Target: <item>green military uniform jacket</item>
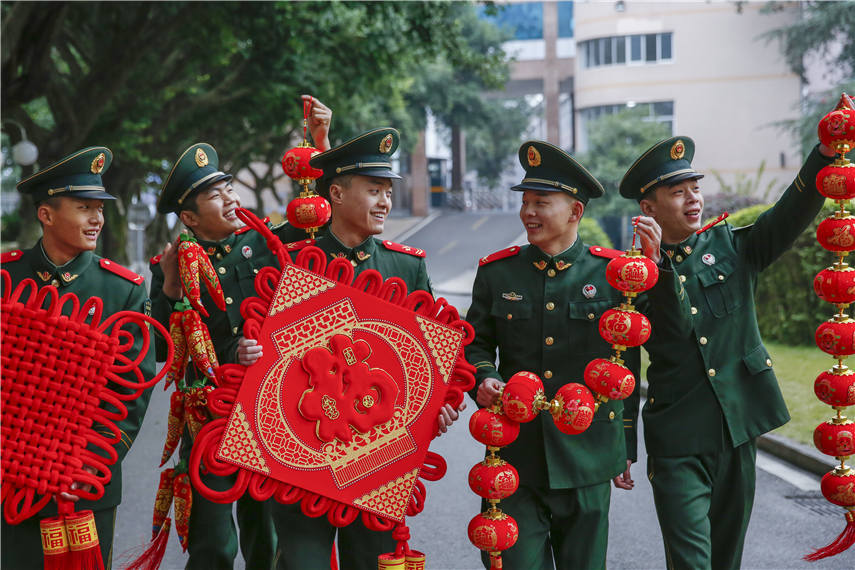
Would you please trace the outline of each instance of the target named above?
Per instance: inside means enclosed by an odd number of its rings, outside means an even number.
[[[466,319],[475,329],[475,339],[466,349],[466,359],[476,367],[476,388],[488,376],[505,382],[515,373],[525,370],[538,374],[543,380],[546,396],[551,399],[559,388],[569,382],[584,383],[583,371],[594,358],[607,358],[615,352],[598,333],[598,320],[604,312],[624,302],[622,294],[607,283],[605,275],[608,260],[622,252],[587,246],[578,238],[573,246],[556,256],[549,256],[534,245],[515,246],[482,259],[474,282],[472,303]],[[584,487],[606,481],[626,470],[626,459],[636,460],[636,419],[639,399],[637,390],[625,401],[610,401],[600,406],[589,429],[578,435],[567,435],[557,429],[551,416],[542,412],[532,423],[522,424],[519,439],[501,451],[502,457],[517,468],[524,484],[559,489]],[[663,319],[647,311],[655,335],[658,327],[681,323],[672,316],[679,312],[680,284],[666,266],[657,285],[651,290]],[[639,377],[639,350],[633,349],[623,353],[627,366]],[[499,367],[495,367],[497,348]]]
[[[349,258],[355,269],[355,276],[367,269],[377,270],[384,278],[397,277],[403,279],[409,291],[422,290],[432,293],[431,287],[424,260],[425,254],[424,250],[371,237],[353,248],[345,247],[328,227],[314,240],[303,240],[287,245],[295,261],[300,250],[309,245],[313,245],[323,250],[328,256],[328,262],[338,257]]]
[[[830,161],[814,150],[796,178],[773,208],[762,214],[753,225],[741,228],[720,225],[674,246],[662,245],[669,254],[691,301],[690,333],[686,335],[657,335],[645,347],[652,357],[648,372],[649,390],[643,413],[646,449],[652,456],[679,456],[701,454],[738,446],[786,423],[789,415],[774,373],[770,357],[761,340],[756,317],[754,297],[759,273],[781,255],[816,216],[825,200],[815,189],[815,178],[820,168]]]
[[[30,278],[35,280],[39,287],[53,285],[57,287],[60,295],[73,292],[83,304],[90,297],[100,297],[103,302],[102,322],[110,315],[125,310],[149,314],[150,304],[143,278],[114,262],[100,257],[86,250],[64,265],[57,267],[45,255],[40,241],[32,248],[22,252],[10,252],[3,255],[2,269],[9,272],[13,288],[24,279]],[[74,504],[77,511],[88,509],[97,510],[115,507],[122,501],[122,475],[121,464],[141,427],[152,389],[148,389],[139,397],[125,403],[129,414],[125,419],[116,423],[121,435],[121,441],[115,445],[119,460],[111,467],[111,482],[105,486],[104,496],[98,501],[81,500]],[[139,366],[145,380],[155,376],[155,355],[151,348]],[[52,501],[39,513],[39,517],[56,516],[56,505]],[[143,342],[142,337],[137,337],[129,354],[138,354]],[[109,383],[108,387],[118,392],[129,393],[128,389]],[[113,436],[105,431],[105,435]]]

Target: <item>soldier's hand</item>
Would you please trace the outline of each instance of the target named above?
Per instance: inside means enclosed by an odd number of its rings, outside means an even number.
[[[72,491],[79,490],[85,493],[91,493],[93,489],[92,485],[87,483],[80,483],[75,481],[71,483],[70,490]],[[79,500],[79,495],[72,493],[64,493],[58,493],[61,498],[68,501],[75,502]],[[89,473],[95,475],[96,473],[95,469],[88,466],[84,466],[84,470]]]
[[[498,399],[505,384],[506,383],[493,378],[486,378],[478,387],[476,402],[483,407],[488,407],[493,405]]]
[[[627,490],[632,490],[634,487],[634,481],[631,477],[630,471],[632,463],[632,460],[627,460],[627,467],[624,473],[615,477],[613,480],[613,483],[616,488]]]
[[[640,239],[642,251],[646,256],[656,263],[659,263],[661,257],[660,253],[661,239],[661,229],[657,222],[652,217],[644,216],[637,217],[637,233]]]
[[[180,238],[177,238],[174,243],[167,243],[161,254],[161,259],[159,264],[164,275],[163,292],[169,299],[178,300],[183,296],[180,281],[178,265],[178,246]]]
[[[308,120],[308,127],[315,145],[319,150],[324,151],[330,148],[330,144],[328,136],[332,114],[332,110],[310,95],[302,95],[302,99],[311,104],[311,110]]]
[[[457,409],[446,403],[440,410],[438,420],[438,428],[437,437],[440,437],[444,433],[448,431],[448,429],[455,421],[459,419],[459,413],[466,409],[466,402],[461,402]]]
[[[255,339],[249,339],[242,337],[238,340],[237,357],[238,363],[244,366],[248,367],[255,363],[263,356],[262,347]]]

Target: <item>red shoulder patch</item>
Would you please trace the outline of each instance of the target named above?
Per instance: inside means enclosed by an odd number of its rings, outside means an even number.
[[[0,254],[0,263],[7,263],[11,262],[16,261],[22,258],[22,250],[13,250]]]
[[[239,235],[249,231],[250,227],[245,225],[234,232],[235,235]],[[263,218],[262,223],[267,224],[269,221],[269,215],[268,217]]]
[[[520,253],[522,247],[516,245],[490,254],[479,259],[479,266],[483,266],[498,260],[514,256]]]
[[[624,251],[601,247],[602,246],[590,246],[589,251],[592,255],[605,258],[612,259],[619,257],[625,253]]]
[[[150,265],[158,265],[163,255],[159,254],[154,256],[150,259]]]
[[[140,286],[144,280],[143,276],[137,274],[115,262],[108,259],[102,259],[99,261],[101,268],[111,272]]]
[[[426,257],[426,252],[422,249],[416,248],[409,246],[392,242],[388,240],[383,240],[382,243],[388,250],[409,254],[418,257],[422,258]]]
[[[286,244],[286,251],[298,251],[308,246],[314,245],[317,241],[314,239],[306,239]]]

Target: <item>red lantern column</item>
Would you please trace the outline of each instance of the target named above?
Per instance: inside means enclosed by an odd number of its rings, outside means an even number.
[[[819,374],[814,383],[814,390],[817,397],[835,410],[835,416],[817,427],[814,432],[814,444],[823,453],[834,457],[841,463],[821,479],[821,491],[828,501],[847,509],[845,530],[831,544],[806,556],[805,560],[814,561],[843,552],[855,542],[855,471],[844,462],[855,452],[855,423],[842,414],[846,407],[855,404],[855,373],[843,362],[846,357],[855,353],[855,321],[847,313],[850,305],[855,299],[855,270],[843,260],[855,247],[855,219],[846,209],[847,202],[855,196],[855,168],[845,156],[855,145],[855,110],[850,99],[844,93],[837,109],[826,115],[818,124],[819,141],[841,154],[834,163],[821,169],[816,179],[816,187],[821,194],[834,200],[839,206],[839,210],[818,225],[817,239],[823,248],[836,254],[837,262],[820,272],[814,279],[814,291],[821,299],[837,306],[837,314],[817,328],[815,338],[818,347],[838,360],[832,368]]]

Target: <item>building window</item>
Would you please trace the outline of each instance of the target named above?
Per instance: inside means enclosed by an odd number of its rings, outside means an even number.
[[[530,2],[526,3],[513,3],[496,5],[496,14],[490,14],[483,5],[479,10],[479,17],[492,22],[498,27],[509,30],[512,34],[514,40],[522,40],[543,39],[543,6],[541,2]],[[570,37],[572,37],[572,4],[570,10]],[[559,15],[561,15],[561,9],[559,5]]]
[[[602,116],[614,114],[631,107],[638,109],[646,115],[644,120],[658,122],[667,126],[673,136],[674,130],[674,101],[655,101],[655,102],[602,105],[578,109],[579,125],[579,136],[578,147],[580,152],[588,151],[588,138],[592,123]]]
[[[574,37],[573,6],[573,1],[559,1],[557,6],[558,12],[558,38],[570,38]]]
[[[579,43],[579,47],[582,51],[581,61],[585,68],[613,65],[624,65],[632,63],[648,63],[669,62],[673,59],[672,38],[672,32],[624,36],[614,36],[583,41]]]

